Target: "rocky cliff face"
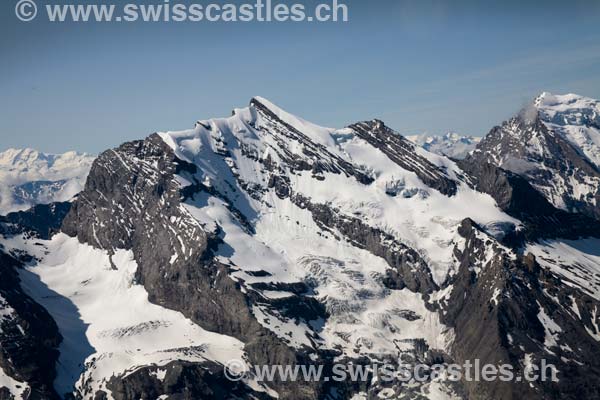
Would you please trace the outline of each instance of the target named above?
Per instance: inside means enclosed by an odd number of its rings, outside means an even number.
[[[419,156],[412,143],[386,126],[382,121],[375,120],[370,122],[362,122],[350,126],[350,129],[355,132],[358,137],[364,140],[379,150],[391,160],[406,170],[414,173],[425,183],[431,187],[438,190],[442,193],[451,196],[456,194],[456,182],[448,178],[446,174],[437,166],[431,163],[424,158]]]
[[[598,305],[598,300],[589,296],[589,291],[563,285],[562,277],[540,266],[534,253],[526,251],[520,254],[500,245],[482,232],[480,228],[468,219],[463,221],[460,231],[467,241],[463,249],[457,249],[457,256],[461,261],[461,268],[451,283],[452,290],[442,304],[447,306],[444,315],[445,322],[454,327],[456,332],[463,332],[454,341],[452,354],[460,361],[476,358],[482,362],[497,365],[510,363],[516,371],[523,372],[528,363],[537,362],[539,366],[542,359],[555,366],[561,378],[559,382],[488,382],[466,383],[466,390],[470,398],[500,398],[504,399],[535,398],[553,399],[570,398],[581,393],[595,398],[599,390],[592,372],[597,362],[594,355],[598,344],[593,335],[581,335],[585,319],[579,308],[579,304],[586,304],[587,312],[593,312]]]
[[[492,196],[500,208],[521,221],[525,229],[515,230],[515,225],[499,226],[501,239],[504,243],[512,247],[518,247],[528,241],[534,241],[544,238],[558,238],[575,239],[591,236],[597,237],[600,233],[600,222],[596,219],[581,213],[570,213],[555,207],[524,177],[471,156],[459,161],[459,165],[469,176],[470,182],[476,189]]]
[[[596,127],[595,111],[584,108],[570,114],[552,112],[552,107],[548,106],[548,94],[543,94],[516,116],[491,130],[469,157],[478,163],[487,162],[524,177],[555,207],[571,212],[579,212],[597,219],[600,215],[598,204],[600,197],[600,171],[596,154],[600,136]],[[585,141],[580,136],[585,133],[589,136]],[[575,135],[575,123],[578,127],[579,136]],[[580,119],[572,119],[573,115],[580,115]]]
[[[53,387],[53,382],[56,375],[55,364],[59,354],[58,347],[62,339],[55,322],[47,311],[34,301],[23,291],[17,271],[23,265],[20,261],[0,248],[0,386],[4,386],[0,393],[0,398],[5,399],[17,398],[38,399],[59,399]]]
[[[523,115],[492,132],[477,151],[459,163],[419,148],[377,120],[362,122],[340,129],[323,128],[291,115],[263,98],[254,98],[246,109],[236,109],[230,117],[199,121],[188,131],[158,133],[102,153],[93,163],[84,189],[72,203],[41,206],[0,220],[3,250],[14,263],[7,288],[25,288],[17,294],[40,316],[37,323],[53,327],[41,333],[26,331],[26,338],[44,351],[25,370],[54,365],[41,381],[17,373],[7,360],[0,367],[12,379],[0,396],[19,395],[16,381],[56,397],[67,392],[84,399],[194,398],[323,399],[378,398],[450,398],[490,399],[597,397],[599,319],[600,259],[595,249],[600,232],[592,201],[582,200],[547,181],[539,170],[551,167],[565,179],[586,179],[595,173],[594,164],[539,118],[529,121]],[[560,382],[442,381],[430,377],[421,382],[368,380],[260,382],[252,372],[236,383],[224,378],[225,366],[232,358],[248,365],[322,365],[329,373],[335,362],[365,365],[378,362],[401,359],[429,365],[478,359],[483,363],[509,363],[517,374],[544,359],[556,366]],[[513,160],[525,158],[538,169],[522,171],[512,168]],[[543,151],[533,157],[521,142],[543,143]]]

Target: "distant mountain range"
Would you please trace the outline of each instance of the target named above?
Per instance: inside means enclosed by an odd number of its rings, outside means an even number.
[[[31,149],[8,149],[0,154],[0,181],[2,185],[0,192],[0,214],[27,209],[36,204],[48,204],[54,202],[67,201],[82,190],[88,173],[94,159],[93,156],[71,152],[57,155],[41,153]]]
[[[70,153],[60,156],[44,155],[31,150],[10,150],[0,155],[6,211],[21,209],[0,217],[0,398],[56,399],[63,398],[136,400],[141,399],[527,399],[600,399],[600,223],[599,198],[600,110],[598,101],[579,96],[542,94],[509,120],[495,127],[482,139],[449,134],[442,137],[404,137],[379,120],[366,120],[338,129],[320,127],[287,112],[259,96],[227,117],[197,121],[190,130],[157,133],[101,153],[97,158]],[[364,381],[261,381],[251,372],[235,383],[225,378],[225,367],[232,358],[246,365],[322,365],[330,371],[334,363],[361,365],[400,359],[415,364],[455,363],[508,364],[519,374],[543,361],[556,366],[559,381],[445,380],[430,376],[422,381],[368,379]]]
[[[458,133],[449,132],[444,135],[432,135],[424,134],[407,136],[407,139],[431,152],[438,154],[447,156],[451,158],[460,159],[464,158],[470,151],[474,150],[481,139],[480,137],[458,135]]]

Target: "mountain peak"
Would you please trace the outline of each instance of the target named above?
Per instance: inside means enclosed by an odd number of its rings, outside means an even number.
[[[273,111],[278,110],[283,111],[280,107],[275,104],[268,99],[261,96],[253,96],[250,101],[250,105],[253,105],[257,103],[261,104],[266,107],[273,110]]]
[[[6,165],[14,163],[20,160],[35,160],[45,155],[31,148],[26,148],[20,149],[14,148],[10,148],[5,151],[0,153],[0,165]]]
[[[555,94],[545,91],[534,98],[531,102],[521,109],[517,115],[505,123],[510,124],[520,124],[522,129],[532,125],[546,124],[551,130],[555,130],[557,125],[595,125],[600,126],[600,101],[573,93],[561,94]],[[554,126],[548,126],[553,123]]]
[[[554,98],[554,96],[552,93],[544,91],[534,98],[536,99],[533,100],[533,104],[537,107],[547,100],[548,99]]]
[[[299,118],[280,107],[271,101],[263,97],[259,96],[255,96],[251,99],[249,104],[251,108],[261,109],[270,111],[272,113],[280,119],[283,120],[299,119]]]
[[[553,94],[549,92],[543,92],[536,97],[532,103],[538,109],[546,112],[550,112],[582,110],[593,110],[598,114],[600,111],[600,101],[574,93],[560,94]]]
[[[600,214],[596,199],[600,189],[600,108],[599,101],[574,94],[555,95],[548,92],[543,92],[511,119],[492,129],[477,147],[474,157],[491,163],[515,173],[525,176],[536,189],[545,196],[547,200],[557,208],[573,212],[582,212],[595,217]],[[582,193],[591,193],[583,197]]]
[[[335,142],[331,134],[334,132],[334,129],[320,126],[306,120],[286,111],[269,100],[259,96],[254,96],[250,102],[250,108],[256,110],[265,116],[270,119],[275,119],[284,124],[296,130],[305,134],[317,143],[329,147],[335,147]]]
[[[571,93],[562,95],[553,95],[549,93],[544,93],[535,100],[536,107],[540,118],[548,128],[564,137],[581,152],[592,162],[600,167],[600,101],[587,97]]]

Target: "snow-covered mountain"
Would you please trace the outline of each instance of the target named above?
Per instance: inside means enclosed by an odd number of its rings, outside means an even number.
[[[538,111],[541,119],[548,128],[559,133],[568,140],[588,158],[591,162],[600,168],[600,101],[585,97],[573,94],[561,95],[554,95],[544,92],[534,100],[534,106]]]
[[[600,272],[596,248],[600,243],[600,220],[557,208],[543,197],[528,175],[517,175],[472,156],[458,162],[419,147],[377,120],[362,121],[340,129],[320,127],[291,114],[259,96],[227,118],[199,120],[191,130],[157,133],[100,154],[91,167],[84,189],[73,202],[41,206],[0,218],[0,395],[64,398],[66,392],[85,399],[273,399],[362,399],[367,398],[492,399],[599,398]],[[481,363],[510,364],[518,372],[543,359],[557,367],[561,382],[452,381],[430,378],[422,382],[395,380],[262,382],[251,372],[235,383],[224,378],[224,366],[233,358],[247,365],[304,365],[363,364],[400,358],[430,365],[479,359]]]
[[[407,139],[433,153],[447,156],[454,159],[463,159],[471,151],[473,151],[482,138],[472,136],[462,135],[453,132],[449,132],[444,135],[432,135],[424,134],[407,136]]]
[[[4,215],[10,212],[24,210],[36,204],[47,204],[59,201],[67,201],[82,190],[88,173],[94,158],[90,155],[71,152],[60,154],[45,154],[32,149],[9,149],[0,153],[0,215]]]
[[[481,141],[473,155],[475,159],[488,162],[524,176],[555,206],[561,209],[586,213],[587,215],[600,216],[600,107],[598,101],[571,94],[559,96],[543,93],[529,105],[520,111],[518,115],[496,127]]]

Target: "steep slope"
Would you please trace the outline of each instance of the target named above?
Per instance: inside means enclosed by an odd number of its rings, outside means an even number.
[[[8,149],[0,154],[0,215],[4,215],[10,212],[24,210],[36,204],[46,204],[54,202],[67,201],[82,190],[88,172],[94,159],[93,156],[71,152],[60,154],[46,154],[30,149]]]
[[[465,382],[468,398],[520,399],[525,398],[558,399],[583,397],[598,398],[598,351],[600,347],[597,324],[598,292],[594,285],[577,281],[575,277],[591,276],[598,273],[597,254],[593,247],[597,239],[569,242],[572,247],[569,253],[556,245],[565,241],[531,243],[521,254],[491,241],[472,220],[464,220],[460,231],[467,241],[463,249],[457,249],[457,256],[461,261],[461,266],[452,283],[454,289],[441,301],[447,305],[443,321],[454,328],[457,333],[453,346],[453,356],[460,361],[478,359],[482,363],[497,365],[509,363],[515,372],[525,374],[530,366],[552,365],[552,369],[556,374],[556,381],[538,379],[528,383],[523,379],[511,382],[495,381]]]
[[[600,221],[580,213],[570,213],[554,206],[531,184],[528,178],[511,172],[486,162],[482,162],[475,157],[470,156],[458,162],[463,171],[468,175],[470,183],[479,191],[490,194],[502,210],[521,221],[523,225],[520,229],[515,230],[510,227],[505,227],[501,236],[497,236],[505,244],[518,249],[528,241],[535,241],[541,239],[551,239],[560,238],[575,239],[592,236],[596,237],[600,235]]]
[[[426,134],[407,136],[407,139],[433,153],[443,155],[455,159],[462,159],[466,157],[468,153],[476,148],[477,144],[481,141],[480,137],[462,135],[453,132],[449,132],[444,135],[430,135]]]
[[[597,163],[597,156],[600,152],[598,129],[597,102],[573,95],[555,96],[543,93],[515,117],[494,128],[490,132],[480,143],[470,157],[477,163],[490,163],[523,176],[555,207],[571,212],[580,212],[595,218],[600,218],[600,168]]]
[[[541,119],[548,128],[560,134],[568,140],[577,148],[593,163],[597,166],[600,166],[600,101],[574,94],[558,95],[554,95],[550,93],[544,92],[534,100],[534,106],[538,111]]]
[[[58,346],[62,339],[57,327],[54,321],[46,310],[36,303],[23,291],[22,284],[17,271],[22,266],[22,262],[6,252],[3,246],[0,246],[0,399],[30,399],[34,400],[57,399],[57,394],[53,388],[53,382],[56,374],[55,369],[55,363],[58,357]]]

